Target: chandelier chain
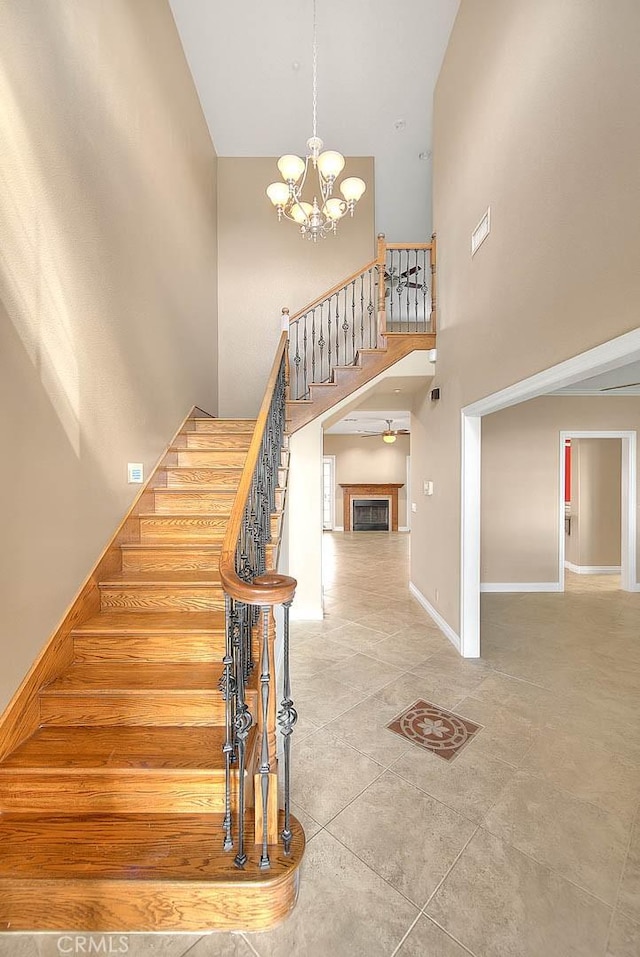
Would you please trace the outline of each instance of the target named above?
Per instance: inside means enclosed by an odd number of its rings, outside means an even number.
[[[317,135],[317,27],[316,0],[313,0],[313,36],[312,59],[312,81],[313,97],[312,101],[313,117],[312,126],[314,139]]]

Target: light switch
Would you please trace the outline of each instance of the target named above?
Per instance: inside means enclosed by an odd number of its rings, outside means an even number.
[[[424,480],[423,485],[423,491],[425,496],[429,496],[433,495],[433,482],[430,480]]]
[[[417,512],[417,505],[416,503],[412,503],[411,508],[412,512],[415,513]]]

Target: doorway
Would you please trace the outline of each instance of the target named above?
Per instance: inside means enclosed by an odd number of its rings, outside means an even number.
[[[322,488],[323,492],[322,505],[322,528],[327,531],[334,530],[335,526],[335,475],[336,455],[324,455],[322,466]]]

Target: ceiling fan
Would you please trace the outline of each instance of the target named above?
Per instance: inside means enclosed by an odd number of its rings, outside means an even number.
[[[419,264],[398,273],[394,266],[384,272],[385,288],[385,297],[390,296],[392,290],[395,290],[400,295],[405,288],[422,289],[426,294],[427,288],[426,283],[409,281],[409,277],[413,276],[418,279],[416,274],[420,272],[422,268]]]
[[[391,444],[396,441],[396,437],[399,435],[406,435],[410,434],[410,431],[406,429],[392,429],[393,419],[384,419],[388,427],[382,431],[368,432],[361,433],[366,437],[376,437],[381,436],[384,442]]]

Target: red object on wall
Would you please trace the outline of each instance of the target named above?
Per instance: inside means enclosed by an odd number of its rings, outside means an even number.
[[[565,445],[565,503],[571,503],[571,440],[566,440]]]

